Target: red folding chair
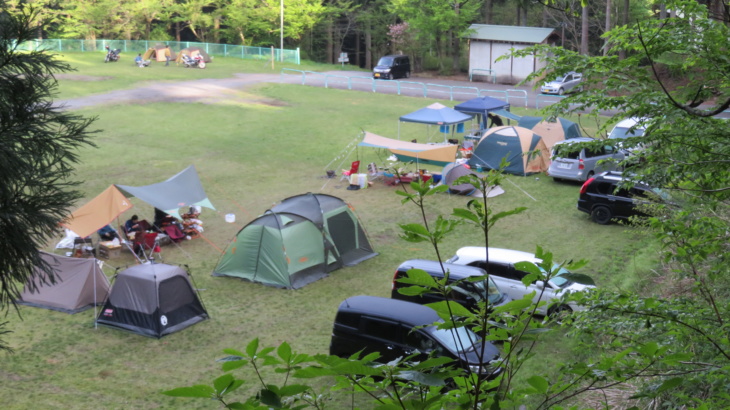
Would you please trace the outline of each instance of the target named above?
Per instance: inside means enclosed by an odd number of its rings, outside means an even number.
[[[151,233],[141,232],[137,235],[144,235],[143,239],[140,244],[142,247],[142,252],[144,257],[147,261],[151,261],[155,260],[154,254],[156,254],[160,261],[162,260],[161,251],[158,238],[158,233],[154,232]]]
[[[360,160],[352,162],[350,170],[342,170],[342,176],[341,180],[344,180],[349,179],[350,175],[355,174],[357,174],[359,170]]]

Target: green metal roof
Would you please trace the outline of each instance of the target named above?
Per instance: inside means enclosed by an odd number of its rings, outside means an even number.
[[[512,26],[477,24],[472,24],[469,28],[470,33],[464,36],[467,38],[483,40],[526,43],[539,44],[546,40],[556,29],[551,28]]]

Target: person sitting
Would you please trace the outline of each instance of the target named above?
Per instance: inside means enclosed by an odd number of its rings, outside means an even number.
[[[102,241],[111,241],[115,239],[115,238],[121,240],[117,231],[109,225],[106,225],[97,231]]]
[[[142,58],[142,54],[140,53],[134,60],[136,65],[141,68],[146,67],[150,64],[150,61],[149,60],[145,60]]]
[[[130,234],[134,232],[144,232],[149,230],[152,228],[146,220],[140,220],[137,215],[133,215],[129,220],[125,222],[124,229],[126,234]]]
[[[174,217],[159,209],[155,207],[154,212],[155,212],[154,221],[154,225],[157,230],[161,230],[168,225],[173,224],[179,224],[178,220]]]

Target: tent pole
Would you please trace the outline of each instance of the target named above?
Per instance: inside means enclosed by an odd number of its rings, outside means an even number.
[[[93,280],[94,292],[94,297],[93,301],[94,307],[94,328],[97,329],[98,325],[96,320],[97,314],[97,295],[96,274],[96,270],[101,268],[99,266],[99,261],[95,256],[94,261],[94,266],[95,264]]]

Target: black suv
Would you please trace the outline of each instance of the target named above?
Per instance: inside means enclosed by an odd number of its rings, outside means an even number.
[[[620,185],[626,180],[620,172],[604,172],[587,180],[581,188],[577,206],[578,210],[588,213],[594,222],[601,224],[607,224],[614,219],[627,219],[632,216],[646,216],[637,208],[637,204],[648,203],[650,197],[661,195],[661,191],[639,182],[635,182],[633,186],[629,188]]]
[[[366,354],[376,352],[380,353],[379,362],[386,363],[401,357],[416,354],[415,360],[424,360],[430,354],[454,359],[455,365],[472,371],[484,377],[496,377],[502,370],[495,362],[500,360],[500,352],[491,342],[482,340],[474,333],[465,327],[450,329],[440,329],[431,324],[442,321],[433,309],[419,304],[398,300],[379,297],[361,295],[348,298],[340,304],[334,322],[329,354],[347,358],[359,352]]]

